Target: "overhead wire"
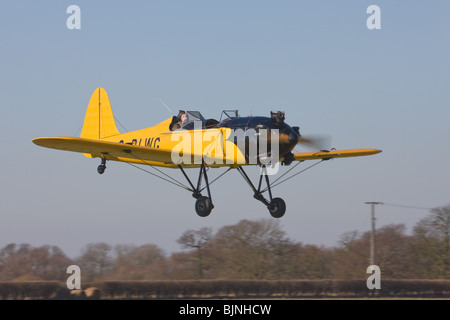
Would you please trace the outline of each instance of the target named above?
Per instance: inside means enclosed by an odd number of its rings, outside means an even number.
[[[387,206],[396,207],[405,208],[421,210],[431,210],[432,208],[421,207],[405,205],[394,204],[386,203],[382,202],[381,204]]]

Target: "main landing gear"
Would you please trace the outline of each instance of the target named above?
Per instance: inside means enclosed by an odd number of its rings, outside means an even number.
[[[275,218],[280,218],[286,213],[286,205],[284,200],[280,198],[273,198],[266,167],[263,165],[259,181],[258,190],[253,184],[241,166],[236,168],[238,170],[253,190],[254,192],[254,198],[265,204],[271,216]],[[195,205],[196,213],[201,217],[205,217],[209,215],[214,207],[211,199],[211,195],[208,178],[205,165],[202,162],[196,188],[193,184],[180,164],[178,166],[188,182],[189,183],[193,192],[192,196],[197,199]],[[265,190],[261,190],[263,177],[265,177],[267,187]],[[200,192],[206,188],[209,196],[203,196]],[[267,189],[269,196],[269,201],[262,195]],[[202,177],[205,181],[206,187],[201,188]]]
[[[172,183],[187,190],[192,192],[192,196],[196,199],[195,206],[195,210],[198,216],[203,217],[208,217],[214,207],[211,196],[210,185],[205,164],[202,161],[196,187],[192,182],[181,165],[178,166],[188,182],[191,188],[182,185],[174,179]],[[273,198],[272,195],[270,182],[266,167],[262,166],[262,171],[259,180],[258,188],[255,187],[241,166],[237,167],[237,169],[252,189],[254,193],[253,197],[263,203],[267,208],[271,216],[275,218],[281,218],[286,213],[286,205],[284,200],[280,198]],[[102,158],[97,170],[99,174],[103,174],[106,168],[106,159]],[[264,178],[267,186],[265,189],[261,189],[263,177]],[[266,199],[263,195],[264,191],[268,191],[269,199]],[[201,193],[206,188],[208,197],[201,194]],[[215,181],[231,169],[230,167],[229,169],[213,181]],[[206,186],[202,188],[202,180],[205,181]],[[160,176],[154,175],[169,182],[172,182]],[[153,174],[145,170],[148,173]]]
[[[195,207],[196,212],[200,217],[204,217],[208,216],[213,208],[213,205],[210,198],[205,196],[201,196],[196,200]]]
[[[185,172],[183,168],[179,164],[178,166],[187,180],[191,187],[193,192],[192,196],[197,199],[195,205],[195,209],[197,214],[201,217],[207,217],[211,212],[214,207],[213,203],[212,203],[210,190],[209,183],[206,170],[204,163],[201,164],[200,170],[196,188],[193,184]],[[208,197],[201,194],[202,189],[201,188],[202,177],[204,178],[208,195]]]
[[[265,204],[268,209],[271,216],[275,218],[280,218],[285,215],[286,209],[286,205],[284,200],[280,198],[273,198],[270,185],[266,167],[262,165],[262,173],[259,180],[258,189],[255,188],[255,187],[245,172],[242,167],[237,167],[237,169],[244,179],[249,185],[252,189],[254,193],[254,198],[260,201]],[[270,202],[261,194],[265,191],[261,191],[262,181],[264,175],[267,186],[267,190],[269,195]]]

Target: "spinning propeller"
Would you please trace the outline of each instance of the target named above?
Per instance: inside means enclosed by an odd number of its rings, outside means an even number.
[[[299,144],[313,150],[330,150],[331,142],[331,138],[330,136],[322,135],[299,135],[298,144]]]

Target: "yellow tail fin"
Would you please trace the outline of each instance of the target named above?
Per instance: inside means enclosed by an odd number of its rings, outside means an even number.
[[[107,94],[104,88],[97,88],[92,95],[86,113],[82,130],[80,136],[81,138],[96,139],[101,139],[120,134],[116,126],[109,99]]]

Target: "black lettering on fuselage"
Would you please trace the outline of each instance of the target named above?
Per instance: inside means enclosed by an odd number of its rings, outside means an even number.
[[[145,146],[151,147],[151,144],[153,140],[153,138],[146,138],[145,141]]]
[[[148,147],[159,148],[159,143],[158,144],[156,143],[161,141],[159,137],[153,138],[155,137],[150,137],[152,138],[145,138],[144,143],[144,145]],[[130,142],[124,142],[124,140],[120,140],[119,143],[123,143],[131,145],[137,145],[141,146],[142,140],[142,138],[140,138],[138,142],[138,139],[134,139]]]
[[[159,148],[159,144],[157,145],[156,146],[156,142],[160,142],[160,138],[158,137],[157,137],[154,142],[154,143],[153,147],[156,148],[154,147]]]
[[[151,138],[146,138],[145,141],[145,146],[156,148],[159,148],[159,144],[156,143],[161,141],[159,137],[154,138],[154,137]]]

